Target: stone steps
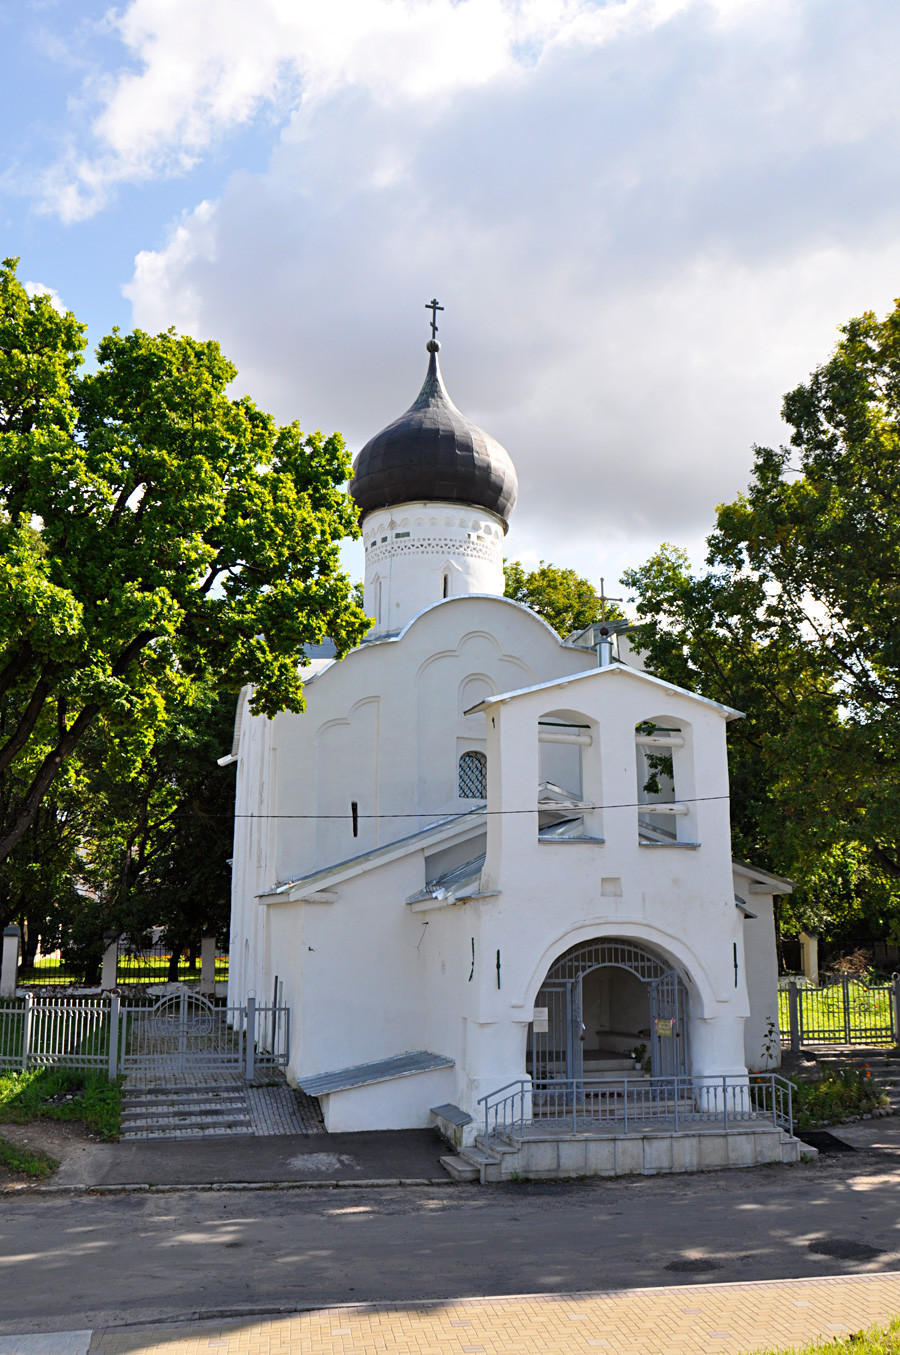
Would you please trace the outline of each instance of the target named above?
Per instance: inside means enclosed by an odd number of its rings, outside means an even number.
[[[250,1105],[246,1091],[240,1084],[228,1087],[126,1090],[124,1094],[120,1134],[121,1140],[154,1139],[173,1139],[254,1134]]]

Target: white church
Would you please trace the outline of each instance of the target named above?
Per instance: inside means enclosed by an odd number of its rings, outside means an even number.
[[[356,458],[350,491],[359,506],[365,550],[365,610],[375,621],[364,642],[342,659],[315,657],[304,670],[306,713],[253,718],[241,693],[232,752],[238,761],[228,1002],[265,1001],[276,983],[292,1015],[288,1080],[319,1099],[329,1131],[428,1126],[441,1108],[469,1142],[481,1121],[480,1099],[518,1080],[575,1079],[629,1067],[638,1076],[739,1077],[777,1061],[777,977],[772,895],[789,891],[790,883],[731,859],[726,728],[740,713],[648,674],[625,636],[595,625],[579,636],[560,637],[531,609],[503,597],[503,545],[518,488],[509,453],[456,409],[444,386],[433,336],[425,382],[413,405],[367,443]]]

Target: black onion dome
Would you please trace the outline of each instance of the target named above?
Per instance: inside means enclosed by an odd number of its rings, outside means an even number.
[[[506,523],[517,499],[517,479],[513,463],[503,446],[469,420],[453,404],[444,385],[437,358],[437,342],[427,345],[431,355],[425,381],[415,404],[376,435],[362,448],[355,460],[350,490],[362,513],[408,501],[457,502],[484,508],[498,515]]]

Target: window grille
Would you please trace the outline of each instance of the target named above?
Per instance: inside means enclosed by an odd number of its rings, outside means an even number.
[[[470,751],[463,754],[459,760],[459,796],[463,798],[486,799],[487,762],[485,754],[479,751]]]

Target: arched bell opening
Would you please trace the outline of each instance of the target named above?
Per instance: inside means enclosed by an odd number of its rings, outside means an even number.
[[[535,1018],[529,1030],[526,1067],[533,1079],[581,1079],[631,1071],[642,1071],[648,1060],[651,1077],[684,1076],[689,1068],[687,1020],[689,1007],[687,987],[673,964],[644,946],[622,938],[605,938],[581,942],[559,956],[550,968],[535,1000]]]

